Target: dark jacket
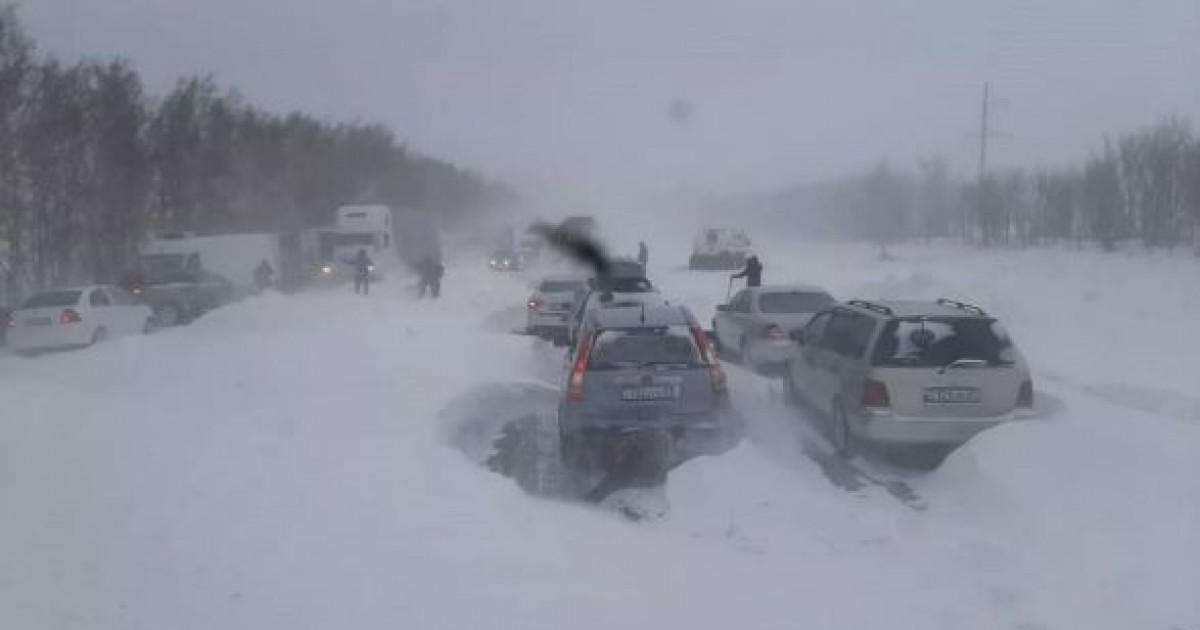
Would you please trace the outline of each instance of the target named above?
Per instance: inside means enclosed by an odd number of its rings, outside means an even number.
[[[422,281],[427,282],[431,282],[440,281],[444,274],[444,266],[435,260],[431,259],[425,259],[419,266],[418,272]]]
[[[757,287],[761,286],[761,282],[763,266],[756,256],[751,256],[746,262],[743,270],[739,273],[731,277],[736,278],[747,278],[746,286],[751,287]]]
[[[357,256],[352,260],[345,262],[355,268],[356,276],[365,278],[369,276],[373,262],[367,254],[365,250],[360,250]]]

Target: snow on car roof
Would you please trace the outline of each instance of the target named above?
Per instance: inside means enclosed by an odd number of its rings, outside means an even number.
[[[941,317],[988,317],[969,310],[939,303],[933,300],[897,299],[891,300],[870,300],[875,304],[892,309],[894,317],[918,317],[922,316]]]
[[[646,305],[643,309],[642,305],[632,305],[622,308],[611,308],[594,311],[592,316],[597,326],[603,328],[624,328],[646,326],[690,325],[693,319],[684,307],[676,306],[662,306]]]
[[[816,285],[802,284],[771,284],[748,289],[756,294],[780,292],[800,292],[829,294],[828,290],[822,287]]]

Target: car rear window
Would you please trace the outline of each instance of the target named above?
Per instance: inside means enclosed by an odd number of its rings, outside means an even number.
[[[673,365],[694,367],[702,365],[702,357],[691,330],[684,326],[669,326],[665,327],[602,330],[596,337],[590,354],[589,369],[614,369],[652,365]]]
[[[1011,365],[1015,359],[1013,345],[1007,333],[996,320],[983,318],[903,318],[888,322],[876,344],[873,363],[880,366],[913,367],[943,367],[962,359],[985,360],[989,365]]]
[[[542,282],[539,287],[539,291],[545,293],[564,293],[581,291],[583,288],[583,283],[580,281],[552,281],[548,280]]]
[[[759,308],[761,312],[775,314],[798,313],[812,313],[821,310],[833,302],[832,297],[827,294],[818,292],[787,291],[789,292],[773,292],[761,294],[759,298]]]
[[[24,303],[23,308],[32,308],[63,307],[76,305],[79,301],[82,291],[74,290],[72,291],[51,291],[39,293],[32,296]]]

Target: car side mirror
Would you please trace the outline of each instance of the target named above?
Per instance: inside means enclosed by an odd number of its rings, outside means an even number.
[[[728,312],[732,310],[731,305],[727,304],[718,304],[715,309],[720,312]]]
[[[797,329],[790,332],[789,335],[793,341],[801,345],[805,343],[804,333],[803,329]]]

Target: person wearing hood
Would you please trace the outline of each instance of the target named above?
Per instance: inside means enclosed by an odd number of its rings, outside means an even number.
[[[746,287],[760,287],[761,285],[763,266],[756,255],[751,255],[746,261],[745,265],[742,271],[730,277],[735,279],[740,278],[746,278]]]
[[[360,249],[357,255],[353,260],[342,261],[354,267],[354,289],[356,294],[360,293],[365,295],[369,294],[370,273],[373,269],[373,262],[368,255],[365,249]]]

